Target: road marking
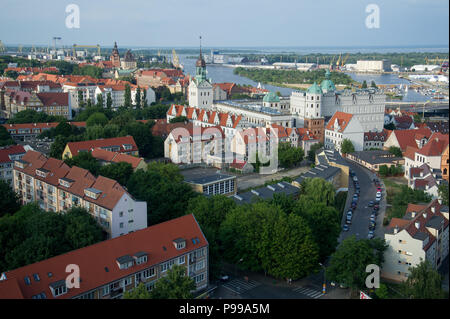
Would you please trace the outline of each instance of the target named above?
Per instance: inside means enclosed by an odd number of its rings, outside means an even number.
[[[255,281],[251,280],[246,281],[241,279],[234,279],[229,282],[222,285],[224,287],[238,294],[240,294],[244,292],[254,288],[260,285],[260,283]]]
[[[304,295],[308,296],[314,299],[320,298],[323,294],[322,291],[310,289],[311,288],[302,287],[298,287],[292,290],[294,291]]]

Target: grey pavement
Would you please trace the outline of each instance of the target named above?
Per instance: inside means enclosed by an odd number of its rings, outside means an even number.
[[[369,231],[368,227],[369,227],[370,216],[372,212],[372,207],[368,207],[369,201],[375,201],[376,193],[376,187],[373,182],[373,178],[379,178],[371,171],[349,160],[346,160],[350,168],[356,173],[360,186],[360,195],[358,200],[357,207],[353,213],[352,224],[349,225],[349,232],[341,232],[339,239],[339,242],[350,236],[355,235],[357,239],[366,239]],[[376,220],[375,237],[384,238],[384,233],[382,224],[386,208],[386,193],[384,185],[382,183],[382,198],[379,204],[380,208]],[[349,182],[349,190],[343,217],[342,226],[345,221],[345,217],[346,213],[350,208],[351,201],[355,190],[352,179]]]
[[[284,177],[295,177],[299,176],[305,172],[311,169],[309,166],[302,166],[298,167],[288,170],[283,170],[276,173],[267,175],[263,174],[257,174],[257,173],[245,175],[238,175],[237,179],[238,183],[238,190],[243,190],[256,187],[263,185],[267,182],[273,180],[278,180]]]

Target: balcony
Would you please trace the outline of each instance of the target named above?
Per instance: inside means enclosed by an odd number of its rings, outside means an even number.
[[[124,290],[121,286],[120,288],[112,289],[111,289],[110,293],[110,297],[112,298],[117,297],[117,296],[122,294]]]

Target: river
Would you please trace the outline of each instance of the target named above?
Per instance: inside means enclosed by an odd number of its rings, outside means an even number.
[[[237,75],[233,73],[233,68],[221,66],[222,65],[207,65],[207,74],[208,78],[211,78],[213,83],[233,82],[234,83],[244,85],[251,85],[256,87],[258,83],[248,78]],[[370,86],[371,81],[375,81],[376,84],[409,84],[410,81],[400,78],[394,74],[383,74],[379,75],[373,74],[364,74],[346,73],[349,75],[355,80],[362,83],[365,79]],[[191,75],[195,75],[195,65],[196,59],[188,59],[187,56],[193,56],[191,55],[179,54],[179,59],[184,68],[185,73]],[[402,101],[409,102],[417,102],[426,101],[430,98],[412,90],[409,90],[403,97]],[[293,89],[263,84],[262,85],[263,87],[274,92],[279,91],[284,96],[290,96]]]

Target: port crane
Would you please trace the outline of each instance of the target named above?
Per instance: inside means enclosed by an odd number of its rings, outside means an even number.
[[[97,48],[97,55],[101,56],[101,52],[100,45],[81,45],[73,44],[72,54],[74,58],[75,56],[76,58],[76,48]]]

